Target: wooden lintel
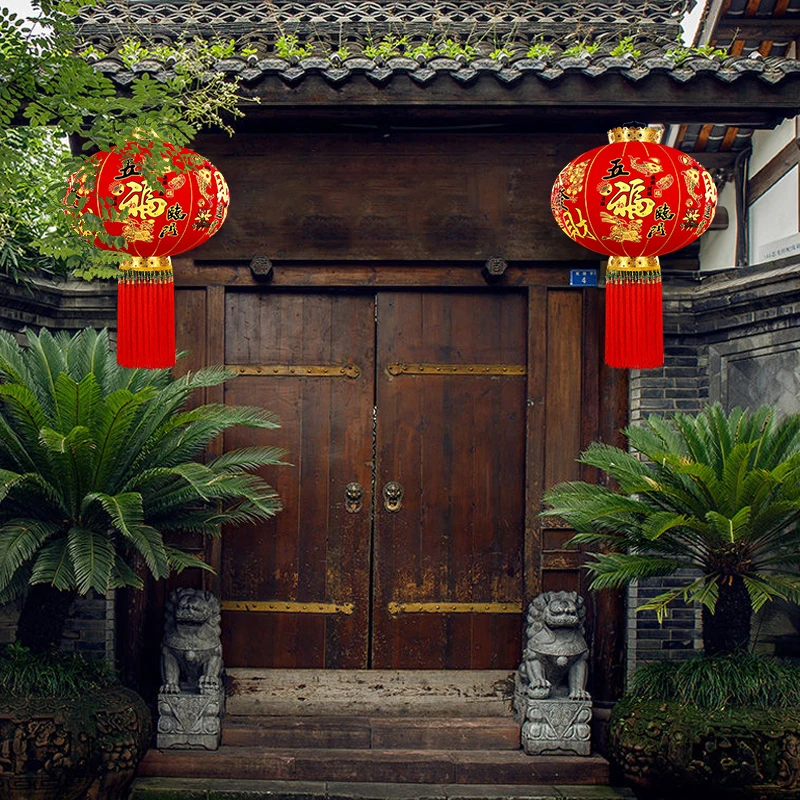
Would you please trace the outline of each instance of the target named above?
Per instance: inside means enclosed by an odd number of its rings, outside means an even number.
[[[434,286],[473,287],[487,290],[485,282],[475,267],[426,266],[422,267],[394,266],[339,265],[335,266],[308,264],[282,264],[276,264],[270,287],[333,287],[354,288],[361,287],[394,288]],[[194,263],[188,258],[173,261],[176,287],[203,287],[211,285],[246,287],[253,287],[263,285],[254,279],[247,263],[225,265]],[[592,268],[596,267],[597,259],[584,262],[571,262],[561,267],[513,267],[506,270],[504,288],[539,285],[568,286],[570,268],[583,263]]]

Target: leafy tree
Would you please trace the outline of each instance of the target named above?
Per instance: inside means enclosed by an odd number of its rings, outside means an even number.
[[[210,568],[198,557],[165,542],[164,531],[188,531],[216,537],[222,524],[241,524],[271,517],[280,508],[276,494],[262,479],[247,470],[280,463],[282,452],[274,447],[255,446],[230,451],[203,464],[194,460],[214,438],[233,426],[277,428],[273,415],[259,408],[207,404],[186,411],[184,404],[196,389],[218,385],[233,376],[222,367],[209,367],[176,379],[166,370],[131,370],[117,367],[106,333],[87,329],[73,336],[28,333],[28,347],[21,347],[10,334],[0,331],[0,603],[18,597],[30,586],[19,622],[17,639],[38,653],[57,645],[71,598],[94,590],[101,594],[123,586],[141,587],[142,582],[132,566],[139,557],[157,579],[189,567]]]
[[[180,39],[172,46],[151,47],[130,36],[123,42],[119,55],[128,67],[148,57],[169,65],[169,79],[156,81],[146,73],[137,75],[124,93],[91,65],[102,53],[80,47],[74,31],[74,17],[93,0],[34,0],[32,18],[22,18],[0,7],[0,270],[13,276],[44,266],[61,274],[82,265],[82,277],[114,276],[116,256],[101,253],[72,232],[60,207],[67,177],[79,167],[81,159],[71,156],[65,145],[67,136],[82,140],[84,148],[106,149],[133,140],[155,141],[154,162],[159,162],[159,140],[185,146],[202,127],[215,127],[231,132],[230,120],[239,115],[238,78],[212,70],[215,60],[235,54],[234,42],[210,42],[200,39]],[[22,134],[18,126],[30,128]]]
[[[575,543],[600,544],[608,551],[595,554],[589,568],[594,589],[620,587],[634,580],[670,575],[687,568],[698,574],[684,588],[671,588],[639,607],[655,610],[661,620],[669,603],[681,597],[703,605],[703,634],[706,655],[745,652],[748,647],[752,612],[775,598],[800,601],[800,414],[778,421],[775,410],[765,407],[753,412],[735,408],[729,415],[716,403],[694,417],[679,412],[667,420],[653,415],[641,426],[632,425],[623,432],[633,453],[597,442],[580,456],[580,462],[600,469],[618,488],[579,482],[560,484],[545,494],[545,501],[553,507],[544,514],[563,516],[578,532]]]

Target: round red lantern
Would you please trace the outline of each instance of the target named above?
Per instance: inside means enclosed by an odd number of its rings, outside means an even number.
[[[217,232],[226,218],[229,202],[229,191],[223,176],[211,163],[193,151],[161,142],[153,168],[153,149],[138,143],[128,143],[124,147],[94,154],[81,169],[71,176],[64,203],[75,229],[101,249],[114,250],[124,254],[118,286],[118,311],[117,360],[122,367],[169,368],[175,364],[174,285],[170,256],[185,252],[201,244]],[[117,238],[117,243],[109,244],[87,229],[85,213],[98,216],[107,235]]]
[[[650,368],[663,365],[662,289],[659,256],[682,248],[705,232],[713,220],[717,202],[717,192],[711,175],[697,162],[685,153],[660,144],[661,129],[630,126],[609,130],[609,144],[584,153],[564,168],[556,179],[551,192],[551,209],[557,223],[570,238],[591,250],[609,255],[606,277],[606,363],[613,367]]]

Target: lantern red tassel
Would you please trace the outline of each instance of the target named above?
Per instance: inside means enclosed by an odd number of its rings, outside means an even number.
[[[117,358],[119,364],[124,367],[154,369],[172,367],[175,362],[175,328],[173,272],[170,257],[137,258],[129,259],[121,265],[122,276],[118,282],[118,325]]]
[[[662,281],[658,257],[610,257],[606,274],[606,363],[612,367],[645,369],[663,365]]]

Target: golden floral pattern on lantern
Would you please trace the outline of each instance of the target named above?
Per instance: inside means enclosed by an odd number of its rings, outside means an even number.
[[[601,212],[601,217],[602,221],[611,226],[608,235],[602,238],[618,242],[636,242],[641,240],[641,234],[643,221],[641,219],[637,220],[628,221],[623,218],[611,215],[606,212]]]

